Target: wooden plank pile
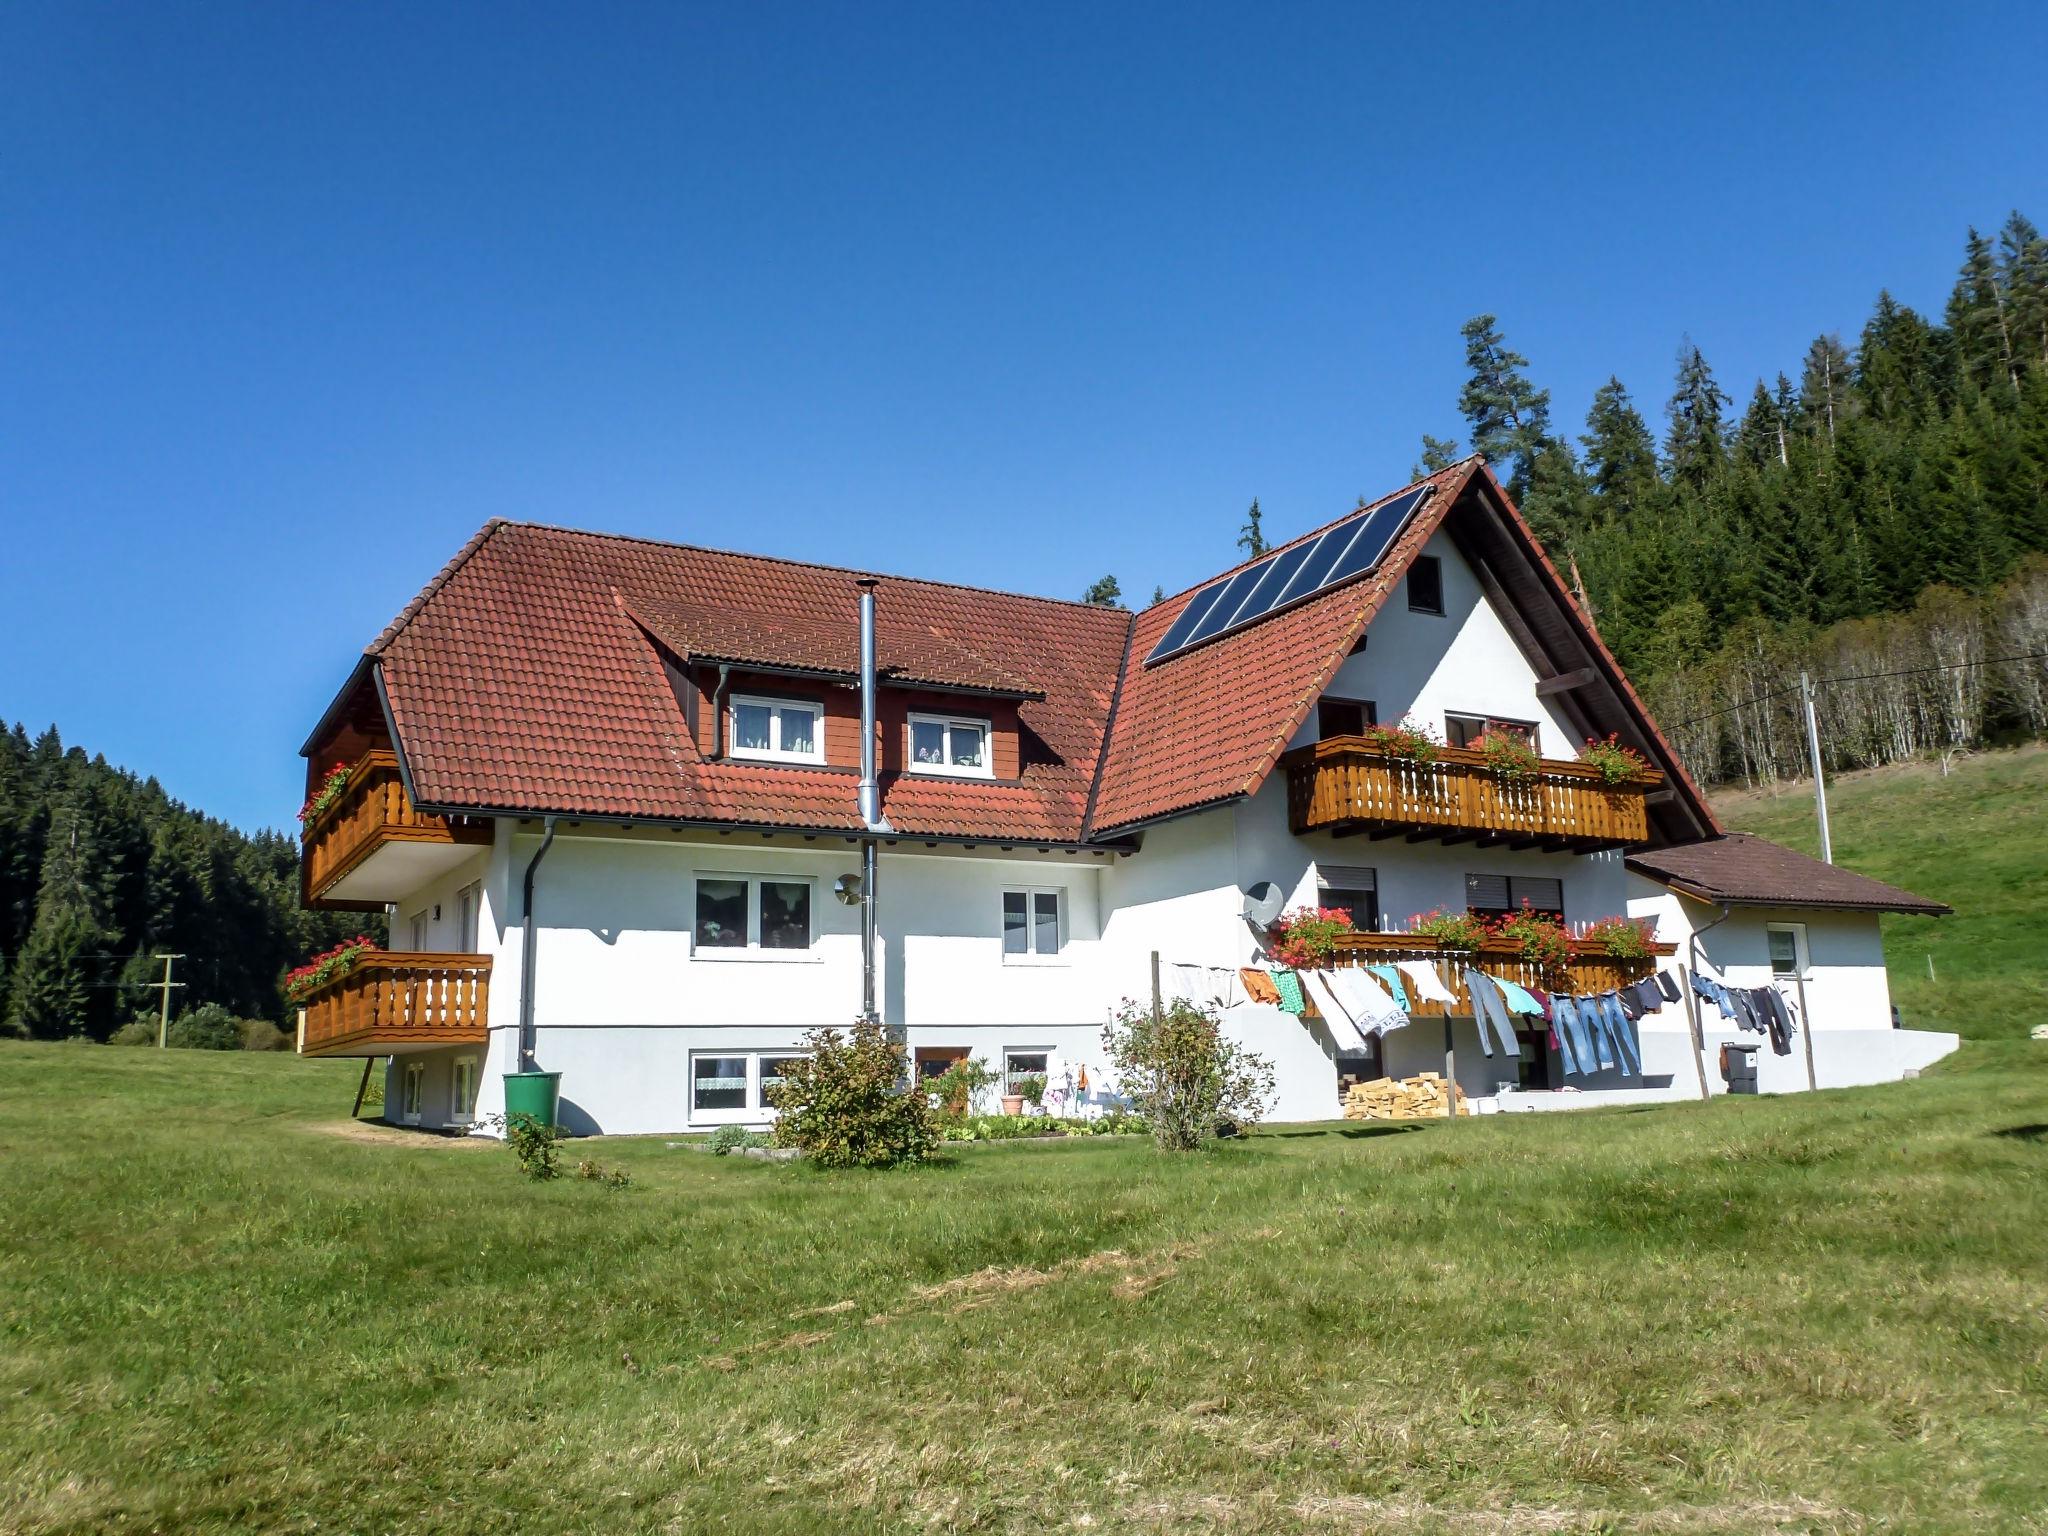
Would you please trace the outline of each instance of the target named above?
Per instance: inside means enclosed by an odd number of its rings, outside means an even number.
[[[1463,1090],[1433,1071],[1403,1079],[1382,1078],[1352,1085],[1346,1095],[1342,1110],[1345,1119],[1394,1119],[1447,1117],[1450,1096],[1455,1095],[1458,1115],[1471,1115],[1473,1111]]]

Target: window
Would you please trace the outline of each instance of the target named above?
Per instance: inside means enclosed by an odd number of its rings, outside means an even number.
[[[476,1099],[478,1076],[478,1059],[473,1056],[457,1057],[453,1064],[452,1087],[452,1119],[463,1122],[473,1120]]]
[[[1515,736],[1533,748],[1537,746],[1537,726],[1530,722],[1482,716],[1447,713],[1445,738],[1448,745],[1456,747],[1471,747],[1481,735],[1489,731]]]
[[[1438,557],[1424,555],[1415,557],[1406,576],[1409,609],[1414,612],[1441,615],[1444,611],[1441,561]]]
[[[421,1120],[424,1094],[425,1063],[418,1061],[409,1061],[405,1066],[402,1079],[401,1116],[404,1123],[417,1125]]]
[[[811,947],[812,886],[810,881],[736,875],[699,875],[696,880],[695,945],[698,952],[721,953],[756,951],[809,951]]]
[[[735,695],[730,706],[730,755],[736,758],[823,763],[822,707],[814,703]]]
[[[689,1118],[692,1123],[726,1123],[770,1120],[777,1114],[769,1093],[784,1081],[788,1062],[803,1059],[803,1053],[786,1051],[691,1053],[689,1060]]]
[[[910,772],[988,777],[993,776],[989,743],[989,723],[985,720],[913,714],[908,718]]]
[[[1016,1094],[1023,1079],[1034,1076],[1043,1077],[1047,1074],[1050,1054],[1049,1050],[1007,1050],[1004,1059],[1003,1090],[1005,1094]]]
[[[1368,867],[1318,865],[1318,906],[1343,909],[1349,913],[1355,930],[1371,932],[1379,929],[1379,910],[1376,886],[1376,870]]]
[[[458,892],[459,943],[463,953],[478,953],[480,906],[480,883],[471,883]]]
[[[1536,913],[1563,923],[1561,880],[1554,877],[1510,876],[1468,873],[1465,878],[1467,910],[1475,914],[1495,914],[1519,911],[1525,904]]]
[[[1320,739],[1361,735],[1367,726],[1376,724],[1376,707],[1373,701],[1325,697],[1318,704],[1318,734]]]
[[[413,953],[426,953],[428,948],[429,924],[430,920],[429,913],[424,909],[411,917],[409,926],[411,949]]]
[[[1794,977],[1803,976],[1808,971],[1805,928],[1803,924],[1774,923],[1766,925],[1767,939],[1773,976]]]
[[[1002,893],[1002,954],[1006,962],[1057,957],[1063,946],[1063,895],[1058,889],[1033,889],[1029,890],[1007,890]]]

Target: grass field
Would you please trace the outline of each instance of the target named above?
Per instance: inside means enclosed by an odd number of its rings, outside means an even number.
[[[1831,829],[1838,863],[1956,907],[1953,918],[1886,918],[1885,940],[1893,997],[1909,1027],[1952,1030],[1972,1038],[2017,1038],[2048,1017],[2048,748],[2038,747],[1960,758],[1946,777],[1934,764],[1917,764],[1849,775],[1830,784]],[[1810,785],[1791,785],[1778,792],[1719,796],[1715,805],[1728,827],[1751,831],[1817,856],[1818,838]]]
[[[644,1139],[590,1147],[632,1170],[633,1188],[525,1184],[505,1150],[346,1124],[352,1067],[280,1057],[0,1044],[0,1528],[12,1532],[1186,1531],[2041,1530],[2048,1511],[2048,1047],[1997,1041],[1924,1081],[1823,1096],[1429,1125],[1276,1131],[1177,1161],[1134,1139],[956,1149],[942,1165],[897,1175],[829,1176]]]

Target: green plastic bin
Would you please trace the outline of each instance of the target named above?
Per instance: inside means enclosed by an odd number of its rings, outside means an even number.
[[[560,1072],[533,1071],[504,1074],[505,1114],[508,1121],[516,1115],[529,1115],[545,1126],[556,1126],[559,1101]]]

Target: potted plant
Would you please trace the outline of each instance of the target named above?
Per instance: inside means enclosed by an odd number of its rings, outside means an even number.
[[[1020,1078],[1015,1085],[1018,1096],[1035,1110],[1042,1109],[1047,1084],[1046,1077],[1042,1074],[1034,1074]]]
[[[1611,785],[1631,782],[1645,776],[1650,768],[1648,761],[1633,749],[1620,743],[1615,732],[1603,738],[1589,738],[1579,752],[1579,760],[1599,773],[1603,780]]]
[[[1450,912],[1438,907],[1427,913],[1416,914],[1411,920],[1411,931],[1434,941],[1437,946],[1447,951],[1469,953],[1477,951],[1489,936],[1486,925],[1468,912]]]
[[[1002,1114],[1007,1117],[1021,1116],[1024,1100],[1023,1095],[1019,1092],[1014,1093],[1006,1092],[999,1097]]]
[[[1642,922],[1626,917],[1612,916],[1599,919],[1587,925],[1579,936],[1579,942],[1590,948],[1596,948],[1612,957],[1629,959],[1642,958],[1649,954],[1649,937]]]
[[[1562,969],[1570,954],[1570,940],[1561,924],[1549,916],[1538,913],[1525,901],[1521,910],[1496,920],[1490,927],[1492,935],[1514,947],[1525,961],[1547,974]]]
[[[1540,769],[1540,759],[1532,743],[1520,733],[1487,728],[1472,745],[1479,752],[1486,767],[1505,780],[1518,780],[1534,775]]]
[[[351,970],[364,954],[377,952],[378,946],[366,936],[356,936],[311,959],[305,964],[288,972],[284,980],[284,988],[288,1001],[295,1004],[300,1003],[333,980]]]
[[[1282,916],[1268,931],[1267,952],[1277,963],[1296,970],[1326,969],[1335,951],[1339,937],[1355,930],[1350,912],[1337,908],[1310,908],[1304,907]]]
[[[1406,715],[1391,724],[1374,724],[1367,727],[1362,738],[1373,748],[1387,757],[1427,764],[1435,760],[1441,742],[1429,725]]]
[[[320,784],[300,808],[298,819],[303,827],[309,827],[340,798],[348,783],[351,771],[346,764],[336,763],[330,768]]]

